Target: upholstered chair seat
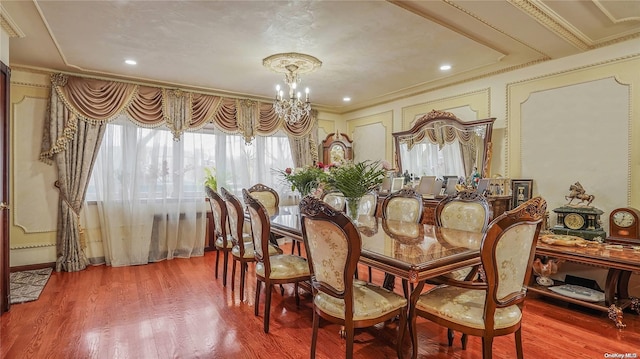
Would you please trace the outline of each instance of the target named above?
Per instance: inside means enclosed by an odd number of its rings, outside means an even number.
[[[483,318],[483,313],[486,303],[486,290],[475,290],[443,285],[434,288],[422,294],[416,304],[416,309],[438,316],[446,317],[448,320],[457,324],[478,329],[485,329],[485,322]],[[516,305],[512,305],[504,308],[497,308],[494,315],[494,329],[501,329],[513,326],[520,322],[522,315],[520,308]]]
[[[243,258],[249,259],[251,258],[255,258],[255,254],[253,242],[244,242],[244,251],[242,252]],[[269,255],[271,256],[282,253],[281,249],[270,243],[269,248]],[[234,257],[240,257],[241,253],[240,246],[235,244],[231,251],[231,252]]]
[[[278,254],[270,256],[271,271],[270,276],[273,279],[286,279],[309,275],[309,269],[308,264],[305,258],[299,256]],[[257,275],[264,276],[265,274],[265,268],[263,262],[258,262],[255,269]]]
[[[353,295],[353,320],[358,321],[378,318],[401,308],[406,307],[407,303],[406,299],[381,287],[363,282],[356,284],[356,280],[354,280]],[[314,305],[324,312],[334,317],[344,319],[345,317],[345,304],[344,299],[339,299],[321,292],[319,292],[314,299]]]
[[[216,239],[215,244],[216,248],[222,249],[220,248],[225,248],[225,243],[227,249],[231,249],[233,246],[232,237],[229,235],[227,235],[227,241],[223,240],[223,238],[219,237]]]

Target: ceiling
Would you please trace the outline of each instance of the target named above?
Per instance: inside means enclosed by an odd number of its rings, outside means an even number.
[[[236,97],[271,99],[275,94],[275,84],[283,84],[284,76],[264,68],[261,60],[274,53],[299,52],[315,56],[324,64],[315,72],[303,75],[301,86],[311,88],[310,98],[314,106],[325,111],[341,113],[431,90],[640,37],[640,1],[591,0],[571,1],[528,0],[357,1],[59,1],[2,0],[0,16],[2,27],[10,34],[9,53],[11,66],[16,68],[49,69],[98,77],[111,77]],[[137,66],[124,65],[124,59],[137,60]],[[438,69],[445,62],[453,67],[445,72]],[[345,96],[352,97],[351,103],[342,102]]]

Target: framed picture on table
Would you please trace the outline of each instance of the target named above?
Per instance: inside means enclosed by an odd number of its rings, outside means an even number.
[[[531,179],[511,179],[512,201],[512,208],[516,208],[516,207],[532,198],[532,194],[533,180]]]

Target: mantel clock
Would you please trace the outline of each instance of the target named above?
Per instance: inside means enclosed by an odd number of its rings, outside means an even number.
[[[570,205],[566,205],[553,210],[557,215],[557,224],[550,230],[556,234],[571,235],[580,237],[589,240],[603,240],[606,236],[606,232],[602,229],[601,224],[600,217],[603,211],[597,208],[588,206]]]
[[[630,207],[616,208],[610,213],[609,220],[609,235],[606,240],[608,242],[639,245],[640,243],[640,210]]]

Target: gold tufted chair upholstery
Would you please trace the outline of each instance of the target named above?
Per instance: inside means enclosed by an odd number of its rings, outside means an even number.
[[[306,259],[300,256],[285,254],[268,255],[270,244],[269,240],[270,230],[270,221],[263,205],[257,200],[250,195],[248,191],[243,189],[243,193],[244,201],[248,208],[251,225],[251,232],[253,240],[256,260],[257,261],[255,270],[257,281],[256,287],[255,308],[255,315],[258,316],[259,312],[259,302],[261,287],[261,283],[265,283],[264,332],[269,333],[269,322],[271,298],[272,289],[273,285],[293,283],[296,302],[299,306],[299,296],[298,289],[300,281],[307,281],[310,279],[309,268]]]
[[[532,262],[535,254],[535,246],[546,209],[546,201],[539,196],[526,202],[515,209],[504,213],[492,221],[483,239],[480,251],[482,265],[486,275],[486,282],[463,282],[451,280],[420,295],[415,306],[410,309],[410,331],[414,340],[417,340],[416,316],[421,316],[436,323],[469,335],[479,336],[483,338],[483,359],[492,358],[493,337],[515,333],[517,358],[523,359],[521,335],[522,306],[526,296],[526,285],[530,280]],[[417,348],[414,346],[413,357],[417,356]]]
[[[205,185],[205,192],[209,200],[214,219],[214,245],[217,252],[215,268],[215,277],[218,278],[218,272],[220,256],[222,252],[223,258],[223,286],[226,286],[228,267],[228,254],[231,250],[233,245],[230,237],[227,233],[228,224],[227,217],[227,210],[223,200],[218,193],[209,187]]]
[[[224,199],[227,210],[229,225],[229,236],[231,237],[233,245],[231,252],[233,260],[231,283],[232,285],[232,291],[235,287],[235,282],[236,264],[240,263],[240,300],[244,301],[244,292],[246,273],[248,269],[248,263],[255,262],[255,253],[253,245],[253,240],[251,235],[243,232],[244,216],[243,205],[237,197],[222,187],[221,192]],[[270,255],[281,253],[280,249],[274,245],[270,245],[269,250]]]
[[[441,227],[463,230],[473,232],[485,232],[488,226],[491,211],[485,196],[473,191],[462,191],[449,196],[439,202],[435,209],[435,214],[436,224]],[[460,281],[471,280],[477,276],[478,271],[478,267],[465,267],[457,270],[434,279],[433,281],[438,282],[444,277]],[[454,332],[450,329],[448,333],[449,346],[453,346]],[[467,336],[463,335],[461,339],[463,349],[466,349],[467,340]]]
[[[254,198],[260,202],[266,209],[278,208],[279,204],[279,195],[274,189],[262,184],[258,183],[247,190],[251,195]]]
[[[399,316],[397,344],[398,357],[402,357],[401,347],[406,326],[407,299],[383,288],[360,281],[354,282],[354,276],[361,250],[361,237],[354,225],[346,216],[320,200],[307,196],[300,202],[302,232],[310,270],[313,295],[313,328],[311,350],[311,358],[315,358],[316,348],[320,317],[331,322],[343,325],[346,333],[346,358],[353,358],[354,328],[368,327]]]
[[[391,194],[384,199],[382,206],[382,218],[409,222],[420,222],[422,217],[423,207],[422,196],[412,189],[402,189]]]
[[[332,191],[325,193],[322,198],[322,200],[326,203],[330,205],[334,208],[339,211],[345,211],[346,200],[344,196],[341,192],[337,191]]]

